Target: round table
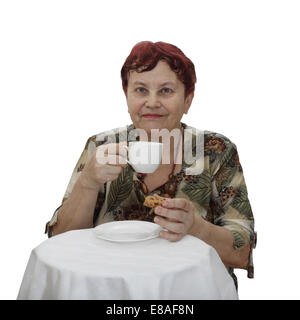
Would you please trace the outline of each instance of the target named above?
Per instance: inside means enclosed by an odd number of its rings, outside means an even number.
[[[74,230],[49,238],[32,250],[23,278],[17,299],[61,299],[68,300],[72,299],[131,300],[190,299],[239,299],[232,279],[214,248],[195,237],[187,235],[178,242],[170,242],[161,238],[135,242],[111,242],[97,238],[93,229]]]

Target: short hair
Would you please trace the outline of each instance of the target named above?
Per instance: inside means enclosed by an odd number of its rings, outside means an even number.
[[[159,42],[143,41],[137,43],[132,49],[130,53],[122,67],[121,72],[122,85],[124,93],[127,97],[128,75],[131,70],[138,72],[150,71],[154,68],[160,60],[165,61],[176,74],[178,79],[182,82],[185,88],[185,98],[195,90],[196,76],[194,65],[192,61],[176,46],[165,42]]]

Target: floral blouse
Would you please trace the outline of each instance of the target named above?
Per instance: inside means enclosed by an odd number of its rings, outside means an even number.
[[[185,198],[193,202],[197,213],[209,222],[227,229],[232,232],[236,249],[250,243],[251,247],[247,269],[249,279],[254,277],[252,250],[256,245],[256,233],[254,229],[254,219],[249,200],[242,167],[240,163],[236,145],[223,135],[209,131],[200,131],[181,122],[184,133],[184,148],[192,148],[191,155],[195,156],[199,141],[198,137],[202,137],[202,156],[187,163],[183,157],[181,171],[176,174],[177,185],[176,198]],[[94,212],[93,226],[107,222],[119,220],[138,220],[153,221],[153,215],[149,215],[150,208],[145,207],[143,203],[146,196],[155,193],[161,196],[165,195],[163,185],[148,193],[144,193],[140,176],[129,166],[125,166],[116,180],[105,183],[99,191]],[[57,221],[58,210],[71,193],[74,185],[81,173],[87,160],[98,145],[107,144],[113,142],[118,143],[122,141],[137,141],[129,134],[136,127],[133,124],[118,128],[92,136],[87,140],[85,147],[74,169],[60,206],[55,211],[51,219],[46,225],[46,232],[48,237],[52,237],[52,228]],[[228,271],[233,278],[237,288],[237,280],[233,268],[227,267]],[[201,163],[202,167],[198,174],[192,171],[187,174],[187,170],[195,168]]]

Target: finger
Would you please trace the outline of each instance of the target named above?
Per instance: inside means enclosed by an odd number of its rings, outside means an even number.
[[[154,210],[157,215],[168,218],[168,219],[175,220],[183,222],[186,220],[186,215],[188,214],[187,212],[182,210],[183,209],[177,210],[179,209],[169,209],[159,206]]]
[[[181,209],[187,212],[191,211],[192,207],[192,203],[188,200],[183,198],[170,198],[163,201],[162,206],[168,208],[176,208]]]
[[[117,153],[121,156],[125,158],[127,158],[127,151],[124,147],[124,146],[128,146],[128,145],[127,141],[121,141],[123,142],[119,142],[117,145]]]
[[[126,157],[127,155],[127,151],[124,147],[125,145],[126,147],[128,143],[125,141],[118,143],[111,143],[102,145],[97,147],[97,152],[101,153],[102,155],[115,154],[122,155],[120,156]]]
[[[98,152],[96,155],[96,160],[99,165],[107,164],[113,166],[120,166],[124,167],[128,164],[127,163],[124,157],[118,155],[108,154],[104,154],[103,156],[102,152]]]
[[[127,156],[127,150],[123,147],[128,145],[126,141],[122,141],[124,142],[116,143],[107,144],[106,147],[105,153],[109,154],[113,154],[122,156],[126,158]]]
[[[107,182],[115,180],[118,178],[118,175],[105,175],[103,176],[102,176],[101,180],[104,180],[102,181]]]
[[[125,167],[127,164],[126,158],[122,156],[118,155],[109,155],[111,154],[107,155],[107,164],[112,165]]]
[[[162,230],[163,231],[160,231],[159,235],[160,237],[170,241],[173,242],[174,242],[178,241],[182,239],[184,235],[182,234],[174,233],[174,232]]]
[[[96,161],[100,164],[104,164],[106,163],[107,151],[107,145],[101,145],[96,148],[96,155],[95,153]]]
[[[111,165],[107,165],[103,173],[107,175],[118,175],[122,172],[123,168],[121,166]]]
[[[183,223],[181,222],[177,222],[169,221],[164,218],[156,216],[154,219],[154,222],[161,226],[161,227],[166,229],[175,233],[184,233],[185,227]]]

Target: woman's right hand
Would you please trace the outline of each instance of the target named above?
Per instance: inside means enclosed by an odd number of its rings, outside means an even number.
[[[89,189],[95,189],[99,190],[101,185],[107,182],[117,179],[119,175],[123,169],[127,164],[126,160],[127,158],[127,152],[124,146],[128,146],[126,140],[125,142],[105,144],[98,147],[96,149],[90,158],[85,165],[81,173],[80,180],[81,184],[85,187]]]

